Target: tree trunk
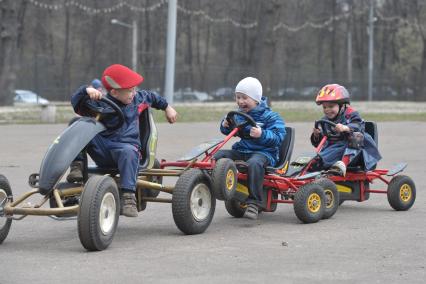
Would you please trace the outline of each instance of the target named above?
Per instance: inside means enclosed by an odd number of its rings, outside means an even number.
[[[1,20],[0,27],[0,91],[0,105],[11,105],[13,102],[13,97],[15,86],[15,82],[17,78],[16,74],[20,66],[19,56],[21,47],[21,40],[23,28],[23,21],[26,9],[26,1],[10,0],[5,0],[0,3],[0,16]]]

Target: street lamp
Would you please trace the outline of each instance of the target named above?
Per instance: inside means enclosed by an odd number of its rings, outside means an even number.
[[[137,71],[137,51],[138,41],[137,34],[138,36],[137,29],[137,21],[135,20],[133,20],[132,24],[125,23],[120,21],[116,19],[112,19],[110,24],[114,24],[126,27],[132,29],[132,68],[136,73]]]

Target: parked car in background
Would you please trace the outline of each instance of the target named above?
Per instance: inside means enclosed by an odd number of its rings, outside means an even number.
[[[234,100],[235,96],[234,95],[234,89],[230,87],[221,87],[211,93],[211,95],[215,101],[230,101]]]
[[[197,91],[190,88],[185,88],[181,89],[178,89],[174,94],[174,101],[177,102],[202,102],[211,101],[213,97],[209,96],[206,92]]]
[[[29,90],[15,90],[14,93],[15,94],[14,99],[14,103],[15,105],[24,104],[33,104],[46,105],[50,102],[46,99]]]

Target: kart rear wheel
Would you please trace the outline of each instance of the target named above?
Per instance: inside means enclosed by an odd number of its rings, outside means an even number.
[[[222,158],[217,161],[215,167],[212,172],[212,186],[215,197],[219,200],[228,200],[232,192],[235,191],[237,184],[237,170],[234,161],[228,158]]]
[[[10,186],[10,185],[6,177],[2,175],[0,175],[0,208],[3,209],[5,204],[8,200],[9,199],[7,198],[12,196],[12,192]],[[11,226],[12,220],[11,218],[7,218],[1,215],[0,216],[0,244],[5,240],[9,232]]]
[[[225,201],[225,207],[228,213],[232,216],[236,218],[242,218],[246,210],[247,206],[246,204],[234,199],[230,199]]]
[[[185,234],[198,234],[204,232],[211,222],[215,211],[216,200],[212,190],[209,177],[204,174],[200,169],[190,169],[182,174],[176,183],[172,197],[172,211],[174,220],[177,227]]]
[[[144,192],[144,196],[147,197],[157,197],[160,193],[160,191],[156,190],[149,189],[145,189]],[[163,178],[162,176],[150,176],[148,179],[149,182],[157,183],[158,184],[162,184]],[[155,159],[153,167],[153,169],[160,169],[160,162],[156,159]]]
[[[405,211],[411,208],[415,201],[416,197],[416,188],[414,182],[410,177],[403,175],[399,175],[392,178],[392,179],[388,185],[387,192],[388,202],[392,208],[398,211]]]
[[[78,215],[78,231],[80,240],[84,248],[90,251],[98,251],[106,249],[112,241],[115,233],[118,222],[120,209],[119,195],[116,183],[110,176],[96,176],[96,175],[89,178],[89,179],[85,185],[80,202],[80,209]]]
[[[327,178],[322,178],[317,180],[316,179],[315,183],[318,184],[323,187],[325,196],[325,203],[324,214],[322,218],[323,219],[327,219],[333,216],[336,212],[338,208],[340,203],[339,194],[335,183],[329,179]]]
[[[304,185],[299,188],[295,195],[294,200],[294,210],[297,217],[304,223],[313,223],[317,222],[323,218],[326,201],[324,191],[321,185],[314,183],[310,183]]]

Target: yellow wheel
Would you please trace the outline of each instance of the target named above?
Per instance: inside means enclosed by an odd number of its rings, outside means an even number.
[[[403,175],[399,175],[394,177],[393,177],[388,186],[387,193],[388,201],[391,207],[398,211],[403,211],[407,210],[411,208],[415,201],[416,195],[416,190],[415,185],[413,181],[410,177]]]
[[[211,179],[212,177],[212,188],[216,199],[221,200],[229,200],[234,193],[236,189],[237,181],[237,170],[234,161],[230,159],[226,158],[222,158],[217,161],[215,167],[212,172]]]
[[[325,195],[324,190],[322,186],[316,183],[311,183],[303,185],[299,188],[294,197],[294,210],[297,217],[304,223],[313,223],[317,222],[323,218],[325,207]]]
[[[336,212],[339,206],[340,201],[339,198],[339,193],[336,186],[334,182],[327,178],[322,178],[315,181],[315,182],[323,187],[325,196],[325,207],[324,212],[323,219],[327,219],[334,215]]]

